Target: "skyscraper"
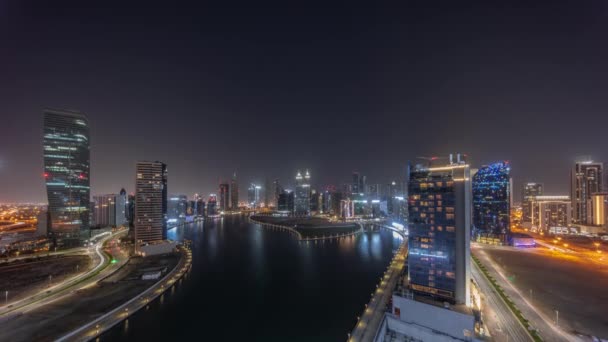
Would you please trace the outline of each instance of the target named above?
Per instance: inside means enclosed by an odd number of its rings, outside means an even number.
[[[363,191],[365,190],[360,188],[361,181],[361,177],[359,173],[360,172],[353,172],[352,175],[352,183],[350,191],[353,193],[359,193]]]
[[[63,248],[82,246],[89,239],[90,201],[90,145],[88,120],[84,114],[76,112],[61,110],[45,109],[44,114],[44,134],[43,138],[44,154],[44,172],[48,201],[48,210],[49,214],[48,229],[49,235],[56,247]]]
[[[230,208],[230,193],[229,184],[227,183],[221,183],[219,186],[219,210],[222,211],[228,211]]]
[[[259,207],[260,203],[260,196],[261,186],[251,183],[250,187],[248,189],[248,202],[250,207],[255,208]]]
[[[476,236],[483,235],[501,239],[505,241],[510,229],[510,166],[507,162],[498,162],[490,165],[484,166],[478,170],[473,177],[472,187],[473,201],[473,222]]]
[[[143,243],[157,241],[166,239],[167,227],[167,168],[166,164],[157,161],[153,162],[141,161],[136,163],[135,223],[135,237],[136,245]]]
[[[469,165],[457,154],[455,160],[451,157],[449,163],[440,166],[428,167],[418,165],[411,170],[408,188],[409,204],[409,245],[408,264],[410,287],[414,292],[432,296],[457,304],[470,304],[470,237],[471,215],[471,185]]]
[[[529,228],[532,223],[532,203],[535,197],[543,195],[543,184],[539,183],[528,182],[524,184],[522,194],[522,221],[524,226]]]
[[[593,193],[599,193],[603,191],[603,163],[599,162],[594,162],[590,160],[576,162],[571,172],[571,190],[572,212],[573,210],[572,218],[573,222],[585,225],[590,225],[593,223],[588,220],[588,203]]]
[[[563,228],[570,226],[571,222],[571,202],[569,196],[548,196],[540,195],[538,196],[534,196],[531,200],[531,226],[533,226],[540,230],[548,232],[552,228],[558,227]]]
[[[304,175],[304,177],[299,170],[296,176],[296,184],[294,202],[294,211],[296,215],[310,215],[310,199],[311,195],[310,178],[310,174],[307,169]]]
[[[122,188],[116,198],[116,203],[115,226],[121,226],[127,224],[127,198],[126,189]]]
[[[239,204],[239,194],[237,177],[236,172],[234,172],[230,185],[230,197],[231,209],[234,210],[238,210]]]
[[[279,207],[279,197],[282,192],[283,194],[283,188],[280,183],[278,179],[275,179],[273,182],[272,186],[273,188],[273,203],[276,209],[277,208]]]
[[[95,225],[103,228],[104,227],[116,226],[116,194],[109,194],[105,195],[96,195],[92,197],[95,203],[94,218]]]

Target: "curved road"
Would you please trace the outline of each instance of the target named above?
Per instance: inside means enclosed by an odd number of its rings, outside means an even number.
[[[14,315],[19,315],[47,304],[71,293],[71,290],[78,285],[83,285],[80,287],[85,287],[95,283],[107,275],[107,272],[103,272],[110,263],[105,254],[101,250],[105,242],[118,235],[126,232],[126,230],[122,230],[110,235],[109,235],[95,245],[94,250],[99,262],[95,267],[86,272],[65,280],[33,295],[7,305],[0,308],[0,320],[7,319]],[[111,269],[112,272],[123,263],[116,263]]]

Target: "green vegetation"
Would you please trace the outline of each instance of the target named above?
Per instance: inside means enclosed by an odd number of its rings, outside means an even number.
[[[543,341],[542,339],[536,330],[531,330],[531,326],[529,322],[523,315],[520,310],[516,307],[512,300],[508,297],[500,285],[496,281],[496,279],[489,274],[487,268],[482,264],[480,260],[473,255],[471,255],[473,260],[482,272],[487,279],[488,279],[492,286],[514,314],[530,334],[532,336],[533,340],[538,342]]]

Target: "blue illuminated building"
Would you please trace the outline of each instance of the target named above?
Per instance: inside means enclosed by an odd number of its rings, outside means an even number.
[[[498,162],[480,168],[477,173],[473,176],[473,215],[474,233],[476,237],[486,237],[497,238],[505,242],[510,231],[510,166],[508,162]]]

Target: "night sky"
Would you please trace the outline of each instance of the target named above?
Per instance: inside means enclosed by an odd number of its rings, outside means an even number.
[[[80,110],[88,115],[91,127],[92,194],[118,192],[122,186],[133,192],[136,160],[162,160],[169,165],[169,193],[215,193],[219,180],[238,170],[242,197],[249,182],[277,178],[290,185],[297,168],[310,168],[315,186],[348,182],[354,169],[368,176],[368,183],[383,183],[404,177],[405,164],[418,156],[443,155],[454,151],[468,153],[474,166],[499,160],[511,160],[517,191],[523,181],[545,182],[549,194],[568,193],[569,170],[576,156],[588,154],[601,161],[608,161],[608,1],[534,1],[494,1],[465,2],[399,1],[379,7],[356,6],[350,1],[340,3],[289,1],[266,3],[257,1],[143,2],[126,6],[127,1],[2,1],[0,8],[0,201],[46,201],[42,157],[42,113],[44,106]]]

